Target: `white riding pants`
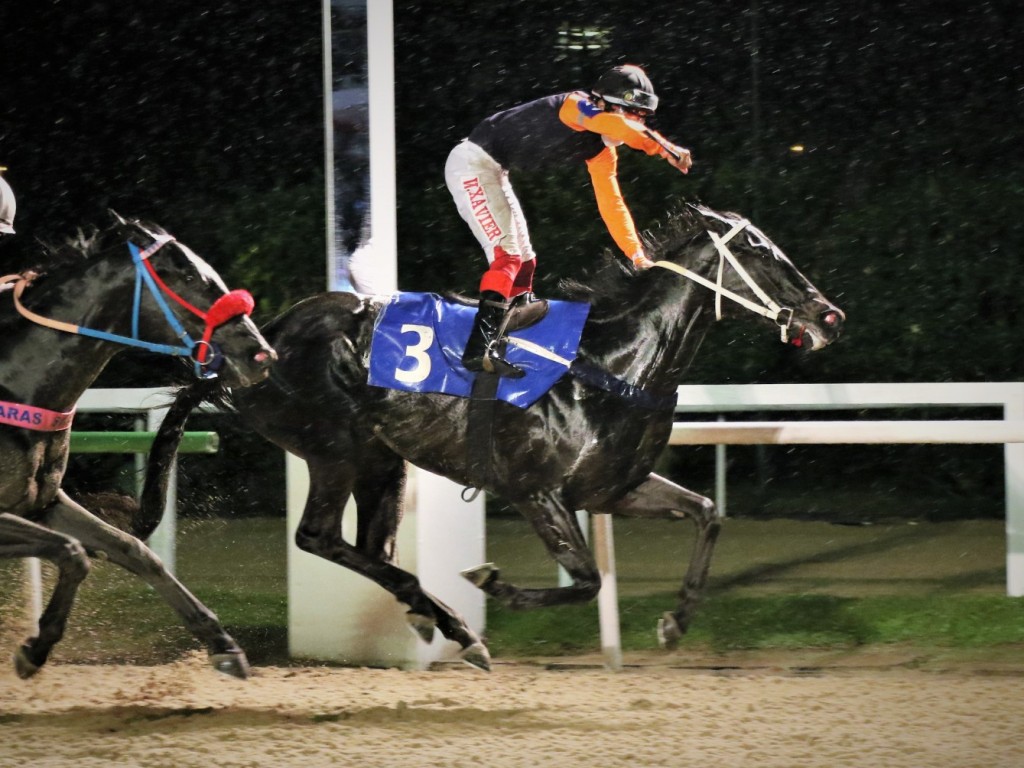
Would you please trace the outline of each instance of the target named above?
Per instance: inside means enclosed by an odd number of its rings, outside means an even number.
[[[445,181],[461,216],[468,224],[484,251],[489,265],[495,260],[495,247],[500,246],[506,253],[520,256],[524,262],[534,259],[535,255],[520,204],[513,190],[506,172],[484,149],[465,139],[450,152],[445,167]]]

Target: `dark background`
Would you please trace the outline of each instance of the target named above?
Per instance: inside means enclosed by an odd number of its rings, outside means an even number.
[[[484,262],[444,188],[442,169],[448,150],[489,112],[548,93],[588,87],[607,66],[628,61],[646,66],[662,100],[654,127],[693,151],[696,165],[687,177],[639,153],[621,152],[621,184],[640,228],[651,226],[679,201],[696,200],[749,215],[848,315],[847,332],[837,345],[814,356],[796,356],[756,322],[715,327],[691,373],[691,383],[1020,380],[1022,376],[1022,126],[1021,14],[1017,0],[994,0],[972,4],[868,0],[696,2],[395,2],[400,288],[412,290],[473,290]],[[257,294],[261,321],[324,285],[322,76],[320,3],[287,1],[138,3],[37,0],[0,6],[0,164],[18,195],[18,237],[0,249],[3,263],[101,218],[105,208],[156,220],[204,256],[231,282]],[[560,277],[578,276],[612,245],[598,217],[584,167],[519,177],[515,180],[539,255],[540,293],[555,293]],[[987,451],[865,448],[889,459],[877,475],[948,476],[941,489],[969,498],[1001,496],[998,448]],[[823,475],[859,461],[860,450],[829,451],[773,450],[768,470],[779,478],[814,465]],[[112,367],[101,384],[145,383],[146,374],[126,362]],[[597,47],[571,48],[581,30],[596,31]]]

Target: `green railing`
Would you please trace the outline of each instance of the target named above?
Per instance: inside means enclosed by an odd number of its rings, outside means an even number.
[[[72,431],[70,449],[72,453],[136,453],[143,454],[148,452],[156,433],[149,431]],[[184,432],[178,453],[213,454],[219,450],[219,436],[216,432],[200,431]]]

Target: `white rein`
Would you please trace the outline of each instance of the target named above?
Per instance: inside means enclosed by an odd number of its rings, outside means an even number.
[[[711,231],[707,231],[720,256],[717,274],[717,281],[713,282],[690,270],[668,261],[656,261],[654,265],[677,273],[715,292],[715,304],[716,320],[721,320],[721,300],[724,296],[754,312],[772,320],[780,326],[781,338],[784,343],[788,342],[788,332],[792,321],[793,313],[792,309],[780,307],[754,280],[742,266],[727,246],[728,242],[750,225],[750,220],[740,219],[723,238]],[[722,284],[725,261],[728,261],[761,302],[763,306],[756,303],[725,288]]]

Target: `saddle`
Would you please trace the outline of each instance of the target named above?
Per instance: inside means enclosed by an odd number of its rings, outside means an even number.
[[[477,375],[463,368],[461,356],[472,327],[477,304],[429,293],[401,292],[392,295],[377,317],[370,346],[368,383],[373,386],[412,392],[431,392],[470,398]],[[547,392],[569,369],[575,359],[583,327],[590,308],[586,303],[550,300],[546,314],[536,318],[535,302],[529,303],[521,313],[510,311],[504,337],[507,360],[525,371],[526,375],[518,379],[504,379],[495,386],[494,398],[522,408],[528,407]]]

